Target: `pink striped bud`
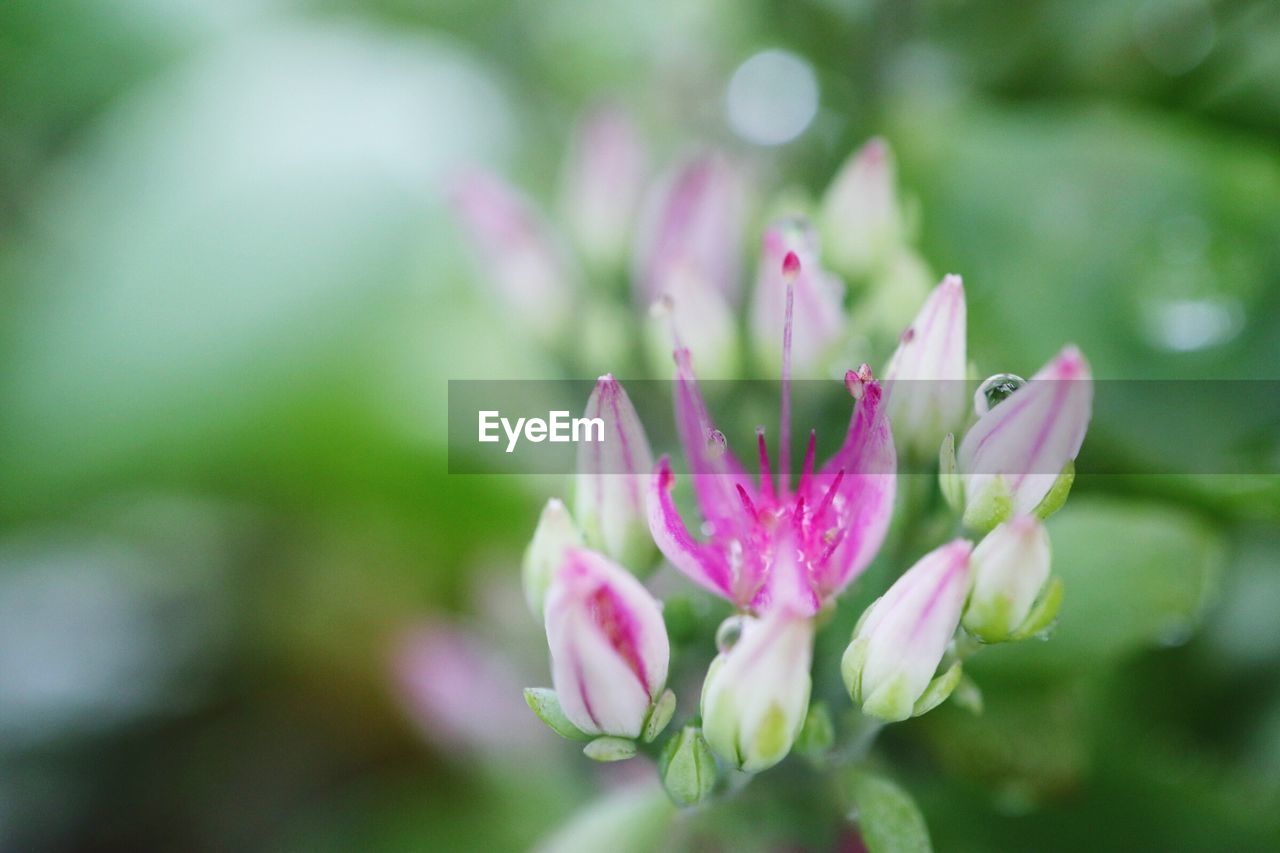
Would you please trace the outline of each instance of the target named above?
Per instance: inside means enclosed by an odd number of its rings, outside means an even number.
[[[669,644],[658,601],[631,574],[602,555],[582,548],[569,550],[546,597],[545,626],[551,655],[553,682],[563,715],[582,733],[627,738],[639,738],[652,705],[662,693],[668,673]]]

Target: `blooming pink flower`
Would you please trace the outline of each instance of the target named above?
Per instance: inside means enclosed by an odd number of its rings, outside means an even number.
[[[649,527],[662,553],[692,580],[743,608],[765,611],[771,608],[775,565],[795,565],[801,587],[799,608],[811,614],[840,591],[866,567],[882,543],[891,515],[895,491],[896,455],[878,384],[866,366],[846,378],[856,400],[844,444],[826,464],[815,470],[816,435],[811,431],[800,477],[793,489],[789,478],[790,358],[793,303],[788,293],[784,328],[783,369],[778,475],[775,480],[762,429],[756,431],[760,464],[759,482],[749,476],[715,429],[695,380],[688,351],[677,349],[675,397],[678,430],[707,534],[705,541],[690,535],[670,496],[675,480],[668,457],[663,456],[650,483]],[[783,263],[790,276],[798,273],[799,260],[791,253]]]
[[[665,686],[669,661],[669,644],[659,604],[631,574],[600,554],[584,549],[569,549],[546,597],[545,624],[552,662],[553,684],[564,714],[581,732],[629,738],[639,737],[650,708]]]

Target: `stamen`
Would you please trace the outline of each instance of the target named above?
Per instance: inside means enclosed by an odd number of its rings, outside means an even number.
[[[739,496],[745,510],[750,517],[754,520],[759,516],[755,506],[745,489],[741,484],[735,484]]]
[[[808,483],[812,476],[815,462],[816,450],[816,430],[811,430],[802,469],[802,473],[797,490],[802,495],[805,491]]]
[[[793,321],[794,281],[800,271],[800,262],[795,252],[788,252],[783,262],[783,274],[787,284],[784,320],[782,377],[779,448],[779,471],[780,493],[784,495],[788,492],[789,466],[790,418],[791,401],[790,396],[791,359]]]
[[[765,438],[764,427],[758,427],[757,431],[760,481],[760,489],[763,494],[777,497],[774,488],[770,464]]]
[[[837,473],[826,493],[814,517],[816,521],[820,521],[826,511],[832,503],[844,477],[845,471],[842,467]]]
[[[801,496],[797,501],[793,514],[792,521],[793,525],[799,528],[803,522],[805,503],[803,496]]]

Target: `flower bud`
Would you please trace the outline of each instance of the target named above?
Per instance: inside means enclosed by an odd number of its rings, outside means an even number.
[[[662,180],[645,204],[640,223],[633,275],[637,298],[640,306],[649,306],[670,291],[675,298],[672,281],[673,276],[691,276],[718,294],[731,306],[737,304],[740,286],[739,273],[745,203],[744,186],[736,168],[721,154],[709,153],[692,159]]]
[[[522,579],[525,598],[531,612],[536,616],[542,616],[544,598],[567,549],[582,546],[583,539],[563,502],[555,498],[548,500],[541,514],[532,539],[524,554],[522,565]]]
[[[723,294],[690,266],[670,269],[662,295],[650,308],[646,345],[653,364],[670,370],[672,350],[682,348],[689,351],[703,378],[728,379],[738,374],[738,345],[737,322],[732,307]]]
[[[965,436],[958,452],[958,467],[964,481],[965,524],[982,532],[1013,516],[1036,513],[1043,517],[1062,504],[1091,415],[1093,391],[1089,367],[1082,354],[1073,346],[1067,346],[1020,389],[985,412]]]
[[[717,766],[713,755],[700,729],[693,726],[686,726],[669,740],[659,756],[658,769],[663,786],[674,803],[686,807],[695,805],[707,797],[714,788],[717,780]]]
[[[586,258],[597,268],[612,268],[621,261],[627,248],[647,172],[647,155],[644,144],[629,115],[619,107],[605,106],[591,111],[579,124],[565,165],[560,207],[573,239]]]
[[[1002,642],[1011,638],[1027,620],[1048,582],[1050,573],[1050,547],[1048,535],[1043,523],[1031,516],[1021,516],[995,527],[974,549],[971,559],[973,587],[962,621],[964,628],[971,634],[988,643]]]
[[[873,138],[847,160],[829,187],[822,204],[821,225],[827,255],[836,271],[851,278],[865,278],[883,266],[902,244],[905,228],[895,185],[895,168],[892,153],[884,139]]]
[[[647,523],[647,488],[654,466],[653,455],[641,421],[621,384],[609,373],[599,379],[588,400],[584,417],[603,421],[603,441],[578,443],[575,488],[575,515],[582,526],[587,545],[602,552],[633,570],[647,570],[656,551]]]
[[[934,453],[945,434],[959,427],[967,415],[968,397],[965,381],[967,368],[966,351],[966,309],[963,285],[960,276],[948,275],[931,293],[913,322],[904,331],[887,368],[885,385],[895,442],[923,458]]]
[[[761,618],[743,617],[741,633],[734,646],[713,660],[702,691],[703,732],[713,751],[731,765],[752,774],[769,768],[788,755],[805,719],[811,687],[810,669],[814,629],[811,620],[779,607]]]
[[[668,672],[669,644],[658,603],[633,576],[601,554],[583,549],[569,549],[558,571],[546,597],[545,624],[551,655],[553,682],[564,715],[582,733],[634,739],[640,736],[652,704],[662,694]]]
[[[473,172],[462,179],[454,189],[452,201],[456,214],[472,244],[478,261],[486,270],[492,287],[507,308],[509,314],[542,338],[549,339],[557,336],[572,313],[577,273],[567,253],[550,227],[523,196],[496,176],[483,172]]]
[[[957,539],[926,554],[865,611],[841,662],[844,681],[854,701],[864,713],[893,723],[926,712],[947,697],[961,676],[958,664],[936,679],[935,674],[957,628],[968,589],[971,542]]]
[[[819,243],[815,229],[804,219],[787,219],[775,223],[766,230],[751,308],[751,329],[760,363],[776,371],[782,362],[785,311],[788,282],[793,289],[792,367],[799,376],[819,374],[824,362],[845,332],[845,319],[842,305],[843,283],[820,266]],[[788,257],[799,267],[783,268]]]

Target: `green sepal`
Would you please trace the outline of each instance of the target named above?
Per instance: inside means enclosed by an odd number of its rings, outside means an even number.
[[[1069,460],[1064,466],[1051,488],[1039,504],[1033,509],[1033,514],[1040,519],[1046,519],[1061,508],[1065,504],[1074,482],[1075,470],[1074,460]]]
[[[651,707],[647,716],[643,729],[642,738],[645,743],[651,743],[658,737],[667,726],[672,718],[676,709],[677,701],[673,690],[666,689]]]
[[[555,691],[549,688],[525,688],[524,694],[525,701],[538,718],[552,730],[566,739],[581,741],[590,740],[593,736],[580,731],[564,714]]]
[[[1045,590],[1023,623],[1010,637],[1014,640],[1020,640],[1035,636],[1047,637],[1056,621],[1063,601],[1065,588],[1061,580],[1054,576],[1046,586]]]
[[[926,689],[916,701],[912,709],[912,717],[918,717],[934,709],[949,697],[961,680],[962,674],[962,665],[960,661],[956,661],[943,674],[932,679]]]
[[[855,637],[846,649],[841,661],[841,671],[844,683],[854,703],[860,705],[862,701],[861,689],[862,671],[866,661],[868,646],[868,639]]]
[[[955,512],[962,512],[964,508],[963,499],[963,481],[958,472],[958,465],[955,447],[955,438],[953,433],[948,433],[942,442],[939,453],[939,483],[941,492],[948,506]]]
[[[1002,475],[996,475],[978,495],[969,495],[970,501],[965,510],[963,520],[965,526],[977,532],[984,533],[988,532],[1013,514],[1013,497],[1007,483]]]
[[[962,708],[974,715],[981,715],[984,710],[984,699],[981,689],[974,680],[965,674],[956,686],[951,697],[953,704]]]
[[[700,729],[694,726],[685,726],[682,730],[671,737],[664,745],[658,759],[658,769],[659,777],[668,796],[678,806],[687,807],[695,805],[703,800],[713,791],[718,779],[718,770],[715,758]]]
[[[796,752],[813,761],[821,761],[831,749],[835,741],[835,732],[833,720],[825,702],[816,701],[809,708],[794,747]]]
[[[624,738],[609,736],[601,736],[591,741],[584,747],[583,751],[586,756],[596,761],[603,762],[613,762],[629,759],[635,756],[637,750],[636,743],[632,740]]]

